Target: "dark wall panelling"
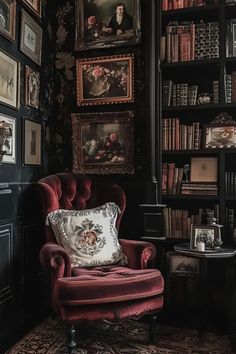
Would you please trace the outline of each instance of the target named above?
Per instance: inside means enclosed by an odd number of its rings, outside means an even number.
[[[6,224],[0,223],[0,247],[1,251],[0,264],[0,307],[4,306],[8,302],[12,299],[13,295],[13,227],[12,223]]]
[[[47,10],[46,1],[42,0],[42,17],[40,18],[22,1],[16,1],[16,36],[15,41],[11,41],[0,35],[0,49],[20,62],[20,99],[19,110],[0,103],[0,113],[16,118],[16,163],[1,163],[0,169],[0,277],[0,347],[4,346],[7,337],[12,337],[13,332],[20,333],[20,329],[26,326],[31,320],[36,318],[35,312],[39,312],[40,306],[31,307],[30,298],[39,300],[40,294],[36,285],[40,280],[40,275],[37,266],[40,243],[40,227],[36,210],[37,204],[33,189],[36,181],[47,173],[45,165],[47,159],[46,128],[52,109],[52,75],[54,64],[54,51],[51,43],[52,39],[48,22],[48,15],[53,19],[54,14]],[[21,22],[22,8],[43,30],[42,62],[40,67],[20,50]],[[23,165],[23,121],[25,117],[42,124],[42,165]],[[39,108],[25,105],[25,65],[40,73],[40,101]],[[1,234],[1,230],[9,229],[8,233]],[[47,137],[49,144],[51,137]]]

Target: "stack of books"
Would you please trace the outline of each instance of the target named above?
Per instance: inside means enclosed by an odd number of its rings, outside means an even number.
[[[214,183],[208,182],[210,183],[204,182],[190,182],[182,181],[181,192],[181,194],[198,195],[217,195],[218,193],[218,187],[217,183],[212,182]]]

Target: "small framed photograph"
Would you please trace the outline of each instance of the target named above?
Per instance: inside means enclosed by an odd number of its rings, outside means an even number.
[[[0,0],[0,34],[4,36],[11,41],[15,41],[15,31],[16,11],[16,1],[14,0]]]
[[[24,3],[39,17],[41,17],[41,0],[23,0]]]
[[[133,102],[134,100],[134,58],[132,54],[123,54],[125,55],[110,56],[81,59],[76,59],[77,83],[77,102],[78,106],[85,105],[90,105],[111,104]]]
[[[23,10],[22,9],[21,28],[20,49],[23,53],[36,63],[36,64],[41,65],[41,61],[42,33],[42,28]]]
[[[16,119],[7,115],[1,114],[0,112],[0,119],[1,123],[2,121],[9,124],[10,126],[11,135],[5,140],[3,146],[2,145],[2,150],[6,152],[4,154],[3,156],[2,163],[7,163],[16,164]]]
[[[25,105],[30,106],[35,108],[39,108],[39,100],[40,82],[40,73],[32,69],[28,66],[26,66],[25,71]]]
[[[26,165],[41,165],[41,124],[38,122],[36,122],[27,118],[24,118],[23,121],[23,164]]]
[[[214,249],[215,243],[219,236],[219,228],[215,225],[191,225],[190,247],[193,250],[197,248],[197,242],[203,242],[205,245],[205,249]]]
[[[1,81],[0,90],[0,102],[9,106],[18,110],[19,106],[19,94],[20,72],[20,62],[7,54],[0,49],[0,83]]]
[[[233,126],[205,126],[204,133],[205,131],[205,147],[208,148],[225,148],[236,147],[236,125],[231,125]]]
[[[173,252],[168,252],[167,255],[167,260],[168,274],[183,276],[189,276],[194,275],[199,273],[199,259],[197,258],[186,256],[180,255]]]
[[[127,111],[125,112],[89,113],[76,113],[72,114],[73,146],[73,172],[77,173],[98,174],[112,174],[116,173],[121,174],[134,174],[134,161],[133,154],[134,150],[133,139],[133,119],[134,115],[132,111]]]
[[[101,48],[114,47],[139,44],[141,40],[141,0],[125,0],[121,3],[114,0],[93,1],[87,0],[76,0],[76,29],[75,50],[83,50],[95,48]]]
[[[193,157],[191,158],[190,179],[191,182],[217,182],[218,180],[218,158],[216,157],[200,156],[202,157]]]

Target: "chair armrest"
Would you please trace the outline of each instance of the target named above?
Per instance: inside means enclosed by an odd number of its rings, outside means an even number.
[[[132,240],[124,239],[119,239],[119,241],[121,245],[124,252],[128,258],[128,267],[135,269],[140,269],[153,268],[154,266],[156,255],[156,250],[155,246],[151,243],[149,242]]]
[[[69,256],[65,249],[61,246],[55,243],[46,243],[41,248],[39,257],[40,259],[41,265],[52,273],[53,273],[54,278],[65,277],[71,276],[71,264]]]

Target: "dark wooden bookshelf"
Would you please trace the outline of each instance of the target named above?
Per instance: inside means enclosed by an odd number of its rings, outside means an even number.
[[[236,5],[226,5],[224,1],[219,1],[217,5],[210,5],[172,10],[162,11],[159,7],[160,15],[160,27],[159,36],[167,35],[166,30],[166,26],[174,21],[179,23],[187,21],[198,24],[202,18],[205,24],[212,22],[218,22],[219,30],[219,57],[197,59],[186,61],[166,62],[167,57],[159,64],[160,74],[160,82],[171,80],[175,84],[187,83],[189,85],[198,85],[198,93],[208,92],[213,93],[213,81],[219,81],[218,103],[214,103],[168,106],[161,105],[160,110],[160,116],[163,118],[179,118],[181,125],[190,125],[194,122],[198,121],[203,131],[205,126],[209,125],[220,113],[226,112],[236,121],[235,112],[236,102],[227,103],[225,97],[225,74],[231,74],[231,72],[236,71],[236,56],[226,57],[226,41],[227,31],[226,24],[228,20],[236,19]],[[161,202],[165,203],[169,208],[178,209],[184,209],[188,208],[189,212],[196,209],[196,204],[202,208],[217,204],[219,205],[219,218],[218,222],[224,225],[222,236],[224,242],[230,243],[232,237],[227,226],[227,208],[234,208],[236,213],[236,207],[233,205],[236,200],[236,196],[226,195],[225,178],[226,171],[236,171],[236,148],[203,148],[202,145],[200,149],[183,150],[171,149],[162,151],[161,158],[162,163],[166,162],[168,163],[175,162],[178,167],[190,162],[192,156],[216,156],[218,160],[218,195],[190,195],[162,194]],[[236,190],[236,180],[234,189]],[[173,238],[173,242],[177,241]]]

